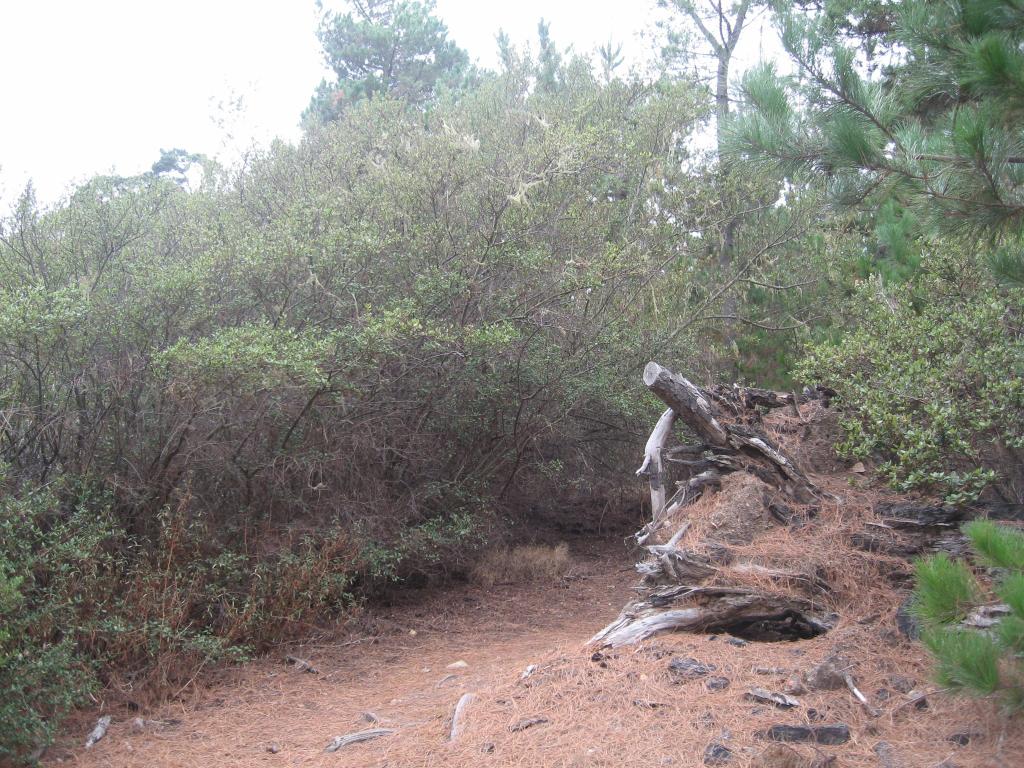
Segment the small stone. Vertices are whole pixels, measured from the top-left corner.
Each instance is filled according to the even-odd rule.
[[[825,715],[816,708],[809,708],[807,711],[807,718],[812,722],[819,722],[825,719]]]
[[[914,708],[921,711],[929,709],[929,704],[925,692],[916,690],[912,690],[907,694],[907,699],[913,703]]]
[[[878,758],[882,768],[901,768],[901,763],[892,745],[885,741],[880,741],[872,748]]]
[[[280,746],[276,742],[272,742],[266,746],[266,752],[272,754],[276,754],[280,752]]]
[[[878,688],[875,693],[875,697],[880,701],[886,701],[890,699],[892,694],[888,689],[884,688]]]
[[[738,637],[730,636],[726,642],[736,647],[743,647],[749,645],[749,642],[746,640]]]
[[[836,690],[846,687],[845,676],[850,665],[849,661],[841,656],[830,656],[807,672],[805,676],[805,681],[808,687],[813,690]]]
[[[481,752],[487,754],[492,754],[495,750],[495,746],[492,742],[487,742],[481,745]]]
[[[973,738],[977,738],[982,735],[976,731],[962,731],[953,734],[948,737],[949,741],[959,746],[967,746]]]
[[[449,664],[445,667],[450,670],[454,670],[467,669],[469,666],[467,662],[463,660],[459,660]]]
[[[862,462],[858,461],[852,466],[850,471],[859,474],[863,474],[867,471],[865,466]]]
[[[908,694],[914,689],[916,684],[913,679],[900,675],[893,675],[889,677],[889,684],[897,691],[902,694]]]
[[[694,679],[705,676],[718,669],[714,664],[705,664],[693,658],[673,658],[668,666],[670,673],[674,676],[685,680]]]
[[[844,724],[823,726],[801,726],[779,725],[771,726],[767,731],[759,732],[758,736],[774,741],[791,742],[814,742],[819,744],[836,745],[848,742],[850,738],[849,728]]]
[[[717,742],[713,742],[708,744],[704,752],[703,761],[706,766],[719,766],[727,764],[732,758],[733,754],[729,748]]]
[[[417,631],[413,629],[412,628],[409,632],[409,635],[414,637],[415,636],[417,635]]]
[[[362,714],[362,719],[368,723],[373,724],[379,723],[380,719],[378,715],[371,711],[367,711]]]
[[[901,604],[897,610],[895,618],[897,630],[908,639],[915,640],[920,637],[920,627],[917,620],[910,611],[910,604],[911,598],[907,598]]]
[[[131,730],[137,732],[144,730],[146,726],[145,720],[140,717],[135,717],[131,722]]]
[[[724,690],[729,686],[730,682],[728,678],[720,676],[711,676],[713,677],[708,677],[704,684],[708,690],[717,691]]]

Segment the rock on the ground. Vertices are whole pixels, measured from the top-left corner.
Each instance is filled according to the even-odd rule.
[[[766,731],[760,732],[756,735],[773,741],[794,742],[812,742],[820,744],[836,745],[848,742],[850,738],[849,728],[844,724],[813,726],[794,726],[781,724],[772,726]]]
[[[897,630],[905,637],[912,640],[918,639],[920,635],[920,628],[917,620],[910,611],[910,604],[911,598],[907,598],[900,605],[896,612],[895,619]]]
[[[708,766],[721,766],[727,764],[732,759],[733,753],[729,748],[717,742],[711,742],[705,749],[703,757],[704,764]]]
[[[718,668],[713,664],[705,664],[693,658],[673,658],[668,665],[668,669],[673,676],[680,679],[689,680],[705,676],[713,672]]]
[[[848,660],[840,656],[834,655],[829,657],[805,673],[804,680],[808,688],[815,690],[836,690],[846,687],[846,678],[850,664]]]
[[[972,730],[967,730],[965,731],[959,731],[950,735],[948,738],[949,741],[959,746],[966,746],[972,741],[970,740],[978,738],[982,735],[980,732]]]
[[[902,768],[902,762],[898,757],[892,745],[884,741],[880,741],[873,747],[873,751],[878,758],[881,768]]]
[[[450,670],[458,670],[467,669],[469,665],[465,660],[459,660],[452,663],[448,664],[446,668]]]
[[[717,691],[724,690],[729,686],[730,682],[728,678],[721,676],[711,676],[706,679],[704,684],[708,690]]]
[[[900,675],[893,675],[889,677],[889,684],[897,691],[902,694],[908,694],[915,688],[916,683],[913,679]]]

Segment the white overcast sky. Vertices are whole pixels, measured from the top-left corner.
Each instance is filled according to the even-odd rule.
[[[317,15],[313,0],[0,0],[0,199],[7,205],[31,177],[42,201],[54,202],[73,184],[98,173],[115,172],[126,175],[148,170],[163,148],[179,147],[229,160],[254,144],[266,144],[271,138],[297,139],[299,115],[325,71],[315,34]],[[623,44],[628,61],[641,61],[651,47],[639,34],[649,28],[656,12],[654,0],[437,0],[437,13],[448,25],[451,37],[484,67],[496,65],[495,33],[502,27],[516,43],[535,42],[538,19],[546,18],[556,43],[587,53],[610,39]],[[756,48],[760,28],[749,30],[748,43]]]

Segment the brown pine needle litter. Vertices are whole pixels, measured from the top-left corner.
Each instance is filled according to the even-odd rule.
[[[476,583],[405,595],[397,606],[372,610],[331,640],[287,649],[319,670],[315,676],[281,662],[283,653],[211,674],[181,700],[138,713],[123,705],[82,713],[68,724],[66,737],[46,754],[43,763],[90,767],[367,766],[391,767],[584,766],[704,766],[706,754],[735,767],[1007,768],[1024,765],[1024,724],[999,713],[993,702],[951,697],[930,683],[931,662],[922,646],[896,631],[896,613],[910,586],[910,566],[903,560],[851,548],[848,537],[874,519],[874,507],[886,494],[836,466],[818,465],[812,480],[835,497],[820,504],[796,526],[747,519],[746,528],[733,524],[752,491],[743,477],[727,478],[721,491],[692,505],[657,534],[665,541],[686,521],[691,525],[677,546],[700,552],[709,539],[726,539],[732,557],[708,580],[798,595],[839,616],[833,630],[816,638],[794,642],[737,642],[724,635],[667,634],[630,647],[602,651],[584,644],[636,595],[635,551],[618,544],[536,552],[552,574],[538,581],[516,573],[513,551],[497,551]],[[817,664],[838,654],[867,706],[846,689],[799,691],[791,686]],[[772,745],[762,734],[773,726],[848,726],[848,743]],[[803,413],[803,420],[773,415],[770,435],[795,452],[806,451],[807,420],[823,414]],[[80,745],[99,715],[108,711],[115,717],[106,737],[87,751]],[[788,710],[746,696],[752,688],[792,695],[800,704]],[[394,732],[325,752],[334,738],[376,728]],[[701,676],[678,675],[668,669],[672,659],[693,659],[709,669]],[[469,692],[456,738],[449,742],[455,704]]]

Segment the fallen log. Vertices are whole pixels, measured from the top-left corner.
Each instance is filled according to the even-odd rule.
[[[591,638],[590,643],[603,647],[615,647],[636,643],[662,631],[727,632],[737,637],[761,640],[794,639],[815,637],[831,628],[832,618],[818,614],[810,601],[799,598],[772,595],[747,589],[718,587],[697,587],[681,585],[654,592],[644,600],[628,604],[617,619]]]
[[[90,748],[99,741],[105,737],[113,718],[109,715],[105,715],[99,718],[95,726],[89,735],[85,743],[85,748]]]

